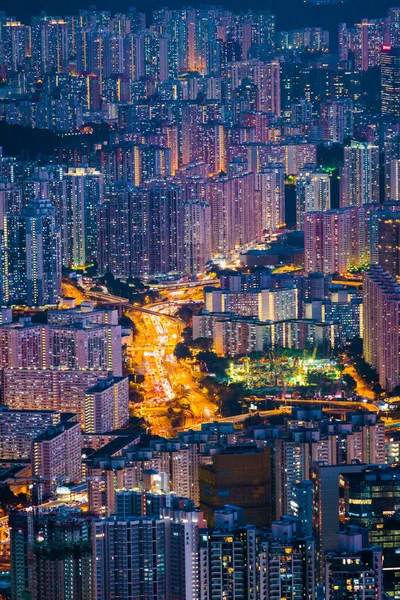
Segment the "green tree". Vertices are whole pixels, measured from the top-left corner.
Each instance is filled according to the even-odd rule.
[[[242,409],[240,401],[243,397],[245,390],[243,384],[239,383],[233,383],[231,384],[222,386],[220,394],[220,412],[223,417],[233,416],[241,413]]]
[[[355,337],[350,340],[349,341],[346,346],[347,351],[350,356],[357,356],[361,357],[363,352],[363,340],[359,337]]]
[[[400,396],[400,385],[398,385],[394,387],[391,392],[387,394],[389,397],[393,397]]]
[[[350,374],[346,373],[342,374],[342,379],[348,391],[351,393],[356,389],[357,385],[356,381]]]
[[[378,374],[361,356],[357,356],[354,360],[354,366],[358,374],[368,383],[372,384],[378,382]]]
[[[245,429],[249,429],[262,423],[264,421],[263,420],[258,411],[247,418],[244,422],[244,427]]]
[[[223,378],[226,377],[226,372],[229,366],[229,360],[223,357],[219,357],[215,352],[209,351],[199,351],[196,358],[198,362],[204,362],[207,366],[209,372],[214,373],[219,377]]]
[[[192,328],[188,326],[184,328],[181,333],[181,336],[185,344],[189,345],[192,340]]]
[[[190,348],[191,348],[195,350],[199,350],[205,352],[210,352],[211,346],[212,346],[212,342],[213,341],[208,338],[204,337],[200,337],[193,340],[189,343]]]
[[[378,396],[382,393],[382,387],[380,383],[376,383],[372,386],[372,390],[375,395]]]
[[[134,340],[138,333],[137,325],[134,322],[128,315],[124,314],[119,320],[119,324],[123,327],[130,327],[132,331],[132,336]]]
[[[192,358],[192,354],[190,348],[185,344],[179,341],[174,350],[174,356],[179,360],[189,359]]]
[[[187,325],[190,325],[192,321],[193,313],[193,309],[192,311],[191,307],[186,304],[185,304],[181,306],[177,312],[178,317]]]

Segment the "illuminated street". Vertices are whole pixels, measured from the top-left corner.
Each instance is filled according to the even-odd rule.
[[[351,376],[356,382],[356,393],[360,396],[371,400],[375,400],[375,395],[370,386],[366,384],[362,377],[360,377],[353,365],[349,364],[344,369],[343,373]]]
[[[160,316],[151,315],[137,310],[127,310],[126,314],[135,322],[139,332],[134,344],[127,350],[127,356],[133,361],[133,369],[145,377],[142,387],[144,401],[134,410],[134,414],[145,418],[151,425],[152,433],[167,435],[182,426],[189,427],[203,421],[208,421],[215,413],[217,407],[211,403],[193,376],[191,366],[182,361],[177,361],[173,355],[174,348],[180,338],[181,324],[165,316],[176,310],[176,305],[172,303],[165,304],[150,308]]]
[[[173,298],[162,303],[139,307],[128,304],[127,300],[108,294],[93,292],[89,295],[98,301],[127,304],[125,314],[130,317],[135,324],[138,332],[133,344],[126,349],[127,366],[132,374],[141,374],[145,378],[140,390],[144,401],[130,407],[133,415],[145,418],[154,434],[173,435],[177,429],[191,427],[210,420],[216,415],[217,407],[210,400],[195,378],[190,364],[175,359],[173,353],[184,325],[175,315],[180,303],[175,298],[180,295],[180,289],[169,293]],[[183,285],[183,292],[187,298],[189,293],[194,294],[197,301],[202,287],[189,288]]]

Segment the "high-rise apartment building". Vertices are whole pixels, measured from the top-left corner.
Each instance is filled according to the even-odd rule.
[[[93,597],[97,600],[110,600],[114,598],[133,600],[141,595],[160,600],[167,597],[167,566],[165,522],[161,519],[142,517],[132,517],[128,518],[112,517],[108,519],[95,520],[93,524],[93,549],[94,559],[93,568],[94,584]]]
[[[47,311],[47,323],[51,325],[66,326],[79,323],[83,325],[90,323],[103,324],[118,325],[118,312],[116,309],[100,308],[94,308],[94,302],[83,301],[80,305],[70,308],[59,308],[55,310],[51,309]]]
[[[352,263],[352,254],[350,249],[352,241],[351,233],[351,223],[353,219],[357,222],[358,218],[358,214],[357,210],[345,209],[335,209],[325,212],[315,212],[305,213],[304,221],[305,243],[305,268],[307,273],[320,272],[327,274],[340,273],[346,273],[349,267]],[[359,257],[355,256],[355,262],[358,263]]]
[[[200,337],[210,337],[213,341],[214,348],[217,354],[221,356],[227,355],[232,356],[254,352],[263,352],[266,348],[271,346],[271,325],[259,321],[255,318],[249,317],[224,317],[224,314],[216,318],[212,328],[211,336],[207,335]]]
[[[280,164],[269,164],[268,167],[259,172],[256,177],[256,186],[259,191],[261,208],[262,224],[262,229],[270,235],[275,233],[285,225],[285,197],[284,174],[284,167]]]
[[[206,201],[211,205],[212,235],[212,254],[218,256],[225,256],[230,252],[260,238],[262,227],[262,213],[261,204],[257,190],[255,172],[231,177],[214,177],[208,183],[206,190]],[[275,202],[279,201],[279,188],[275,196]],[[267,208],[268,198],[265,193],[265,208]],[[276,219],[281,218],[276,212]],[[277,206],[273,209],[271,209],[277,211]]]
[[[206,264],[211,260],[211,209],[209,205],[198,200],[189,200],[183,205],[184,215],[183,237],[184,253],[184,272],[189,275],[196,275],[204,273]]]
[[[381,53],[381,49],[383,42],[383,19],[362,19],[360,24],[355,24],[353,38],[354,58],[356,70],[365,71],[380,64]]]
[[[29,319],[20,321],[18,324],[12,323],[0,325],[1,368],[11,367],[16,368],[30,368],[40,369],[48,367],[48,340],[46,336],[46,329],[40,325],[31,323]]]
[[[98,221],[97,212],[104,198],[104,189],[103,174],[91,168],[80,168],[70,168],[64,177],[66,181],[67,191],[65,216],[67,235],[67,244],[66,255],[62,257],[64,266],[83,266],[92,262],[96,257],[96,253],[98,234]]]
[[[41,198],[37,198],[30,201],[20,215],[5,215],[2,225],[2,263],[1,290],[2,302],[8,304],[26,304],[30,306],[41,306],[58,303],[61,291],[60,233],[56,226],[54,209],[50,201]]]
[[[296,484],[295,489],[295,499],[293,502],[293,513],[299,522],[298,526],[300,535],[307,536],[312,536],[312,484],[311,480],[307,479]]]
[[[41,66],[41,70],[42,74],[50,73],[57,74],[68,72],[69,48],[68,23],[64,19],[48,18],[44,18],[41,24],[40,31],[40,38],[41,46],[40,50]]]
[[[1,441],[0,450],[0,459],[4,460],[17,459],[26,459],[30,458],[32,449],[32,441],[49,427],[57,425],[60,420],[60,412],[53,410],[27,410],[25,406],[23,410],[15,410],[11,409],[7,406],[0,406],[0,437]]]
[[[316,576],[315,561],[315,543],[312,537],[301,533],[299,520],[285,516],[281,520],[273,522],[270,533],[260,537],[257,550],[257,560],[259,583],[259,598],[263,600],[279,600],[283,598],[294,599],[296,597],[311,600],[315,599]]]
[[[373,266],[363,274],[363,320],[364,342],[364,359],[379,373],[379,382],[385,390],[390,391],[400,382],[400,354],[399,347],[400,343],[399,330],[400,306],[400,287],[392,276],[380,266]]]
[[[354,461],[364,464],[370,463],[377,464],[385,464],[384,444],[385,432],[384,423],[376,419],[376,415],[371,415],[354,413],[348,416],[347,420],[342,423],[329,426],[323,423],[313,423],[313,426],[293,427],[284,435],[278,435],[271,445],[272,459],[272,475],[274,494],[274,514],[278,519],[283,515],[300,516],[299,492],[302,490],[301,483],[311,479],[312,464],[322,461],[325,465],[350,464]],[[307,510],[304,504],[302,510]]]
[[[200,536],[207,526],[201,511],[185,506],[185,501],[172,501],[172,508],[162,508],[162,516],[165,523],[167,552],[167,565],[168,573],[167,578],[170,598],[181,598],[187,600],[201,597],[201,577],[202,567],[199,557]]]
[[[336,548],[338,544],[338,533],[340,529],[340,489],[343,485],[344,478],[347,474],[358,473],[362,471],[366,465],[360,464],[358,460],[348,464],[328,466],[324,461],[313,463],[311,469],[311,479],[313,487],[313,534],[316,545],[316,556],[317,578],[322,580],[324,572],[324,557],[326,552]]]
[[[237,315],[251,317],[258,317],[259,321],[279,321],[289,319],[297,318],[298,312],[298,290],[293,286],[288,287],[265,289],[257,289],[245,291],[234,291],[214,289],[206,290],[205,295],[205,299],[206,309],[211,312],[224,313],[233,313]]]
[[[152,229],[150,222],[150,192],[121,182],[115,182],[107,192],[107,197],[99,210],[99,233],[98,256],[99,272],[104,273],[108,270],[118,277],[143,275],[150,272],[149,244],[151,240],[150,233]]]
[[[47,496],[53,494],[57,487],[63,484],[72,483],[78,483],[82,478],[82,460],[81,456],[82,446],[82,434],[80,422],[67,421],[54,426],[50,427],[33,440],[32,447],[32,472],[34,477],[38,477],[40,481],[38,485],[42,486],[42,493]]]
[[[240,526],[226,530],[217,528],[201,535],[200,550],[201,574],[201,598],[209,599],[220,596],[223,589],[229,589],[232,598],[246,597],[252,600],[256,598],[256,529],[253,525]]]
[[[323,129],[324,140],[330,141],[334,143],[343,144],[344,140],[353,137],[354,126],[353,103],[351,99],[333,99],[326,102],[321,105],[321,122]]]
[[[182,190],[179,186],[165,181],[155,180],[146,184],[149,196],[149,221],[148,225],[149,245],[149,263],[148,272],[154,274],[182,273],[183,269],[184,252],[183,247],[183,212],[182,208],[183,198]]]
[[[141,595],[161,600],[165,598],[179,598],[183,600],[200,599],[199,535],[205,524],[202,513],[192,508],[185,508],[185,502],[178,501],[173,507],[162,509],[161,517],[113,517],[101,520],[95,520],[93,526],[94,578],[94,597],[103,600],[114,598],[133,600]]]
[[[10,514],[9,518],[10,538],[10,566],[11,578],[12,600],[23,600],[26,595],[32,588],[32,573],[28,566],[32,541],[32,522],[33,512],[14,510]]]
[[[128,377],[116,377],[107,379],[99,379],[98,383],[85,391],[84,412],[84,428],[86,433],[101,433],[108,432],[125,427],[128,423],[129,419],[129,381]]]
[[[378,234],[379,238],[378,255],[379,265],[394,277],[400,277],[400,219],[397,215],[392,213],[386,216],[384,212],[378,221]]]
[[[13,600],[22,600],[28,593],[33,600],[46,600],[50,598],[58,598],[62,600],[92,600],[92,560],[91,537],[91,519],[76,509],[69,509],[64,507],[47,513],[35,514],[23,511],[14,512],[10,519],[11,533],[11,556],[13,577],[12,594]]]
[[[313,166],[307,167],[299,171],[296,180],[296,223],[297,229],[304,230],[304,217],[306,213],[315,211],[322,212],[329,210],[331,206],[330,191],[330,178],[328,173],[316,170]]]
[[[400,137],[396,136],[389,139],[384,142],[384,167],[385,189],[385,195],[384,197],[385,201],[398,200],[398,183],[399,179],[398,174],[398,162],[400,159]]]
[[[31,368],[40,369],[61,368],[75,370],[111,371],[114,376],[122,376],[121,327],[117,325],[90,323],[72,324],[67,326],[45,325],[33,324],[29,317],[21,319],[18,323],[0,325],[0,346],[2,350],[1,368]]]
[[[2,50],[2,62],[8,70],[16,72],[23,67],[26,58],[28,47],[28,43],[29,29],[21,23],[17,21],[6,21],[1,28]]]
[[[379,147],[369,142],[361,142],[352,140],[350,146],[345,146],[344,151],[344,165],[341,174],[341,207],[354,206],[360,206],[371,203],[379,202]]]
[[[324,576],[325,582],[325,600],[331,600],[357,596],[369,599],[381,598],[383,593],[382,580],[382,550],[377,547],[371,547],[363,545],[363,529],[348,527],[345,531],[341,531],[338,536],[338,549],[325,554]]]
[[[108,372],[92,370],[42,369],[32,365],[27,368],[22,367],[8,368],[3,368],[2,386],[4,398],[7,398],[8,406],[13,410],[27,410],[31,411],[46,410],[74,413],[78,416],[79,421],[83,424],[85,419],[85,391],[97,384],[99,378],[107,377]]]
[[[400,117],[400,47],[393,47],[389,45],[383,45],[381,53],[381,109],[382,115],[389,116],[396,118]]]

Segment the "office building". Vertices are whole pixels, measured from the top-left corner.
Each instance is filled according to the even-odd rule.
[[[214,523],[214,512],[228,502],[243,507],[245,522],[257,526],[266,525],[270,522],[271,514],[269,479],[269,465],[270,458],[268,450],[260,451],[251,445],[229,446],[221,453],[214,456],[211,465],[201,465],[199,469],[200,491],[200,506],[209,524]]]

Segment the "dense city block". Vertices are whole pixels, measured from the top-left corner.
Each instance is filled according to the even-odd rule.
[[[54,1],[50,15],[38,6],[0,13],[0,600],[400,600],[400,7],[357,8],[352,0],[290,0],[294,14],[284,16],[282,6],[177,6],[121,7],[80,9]]]

